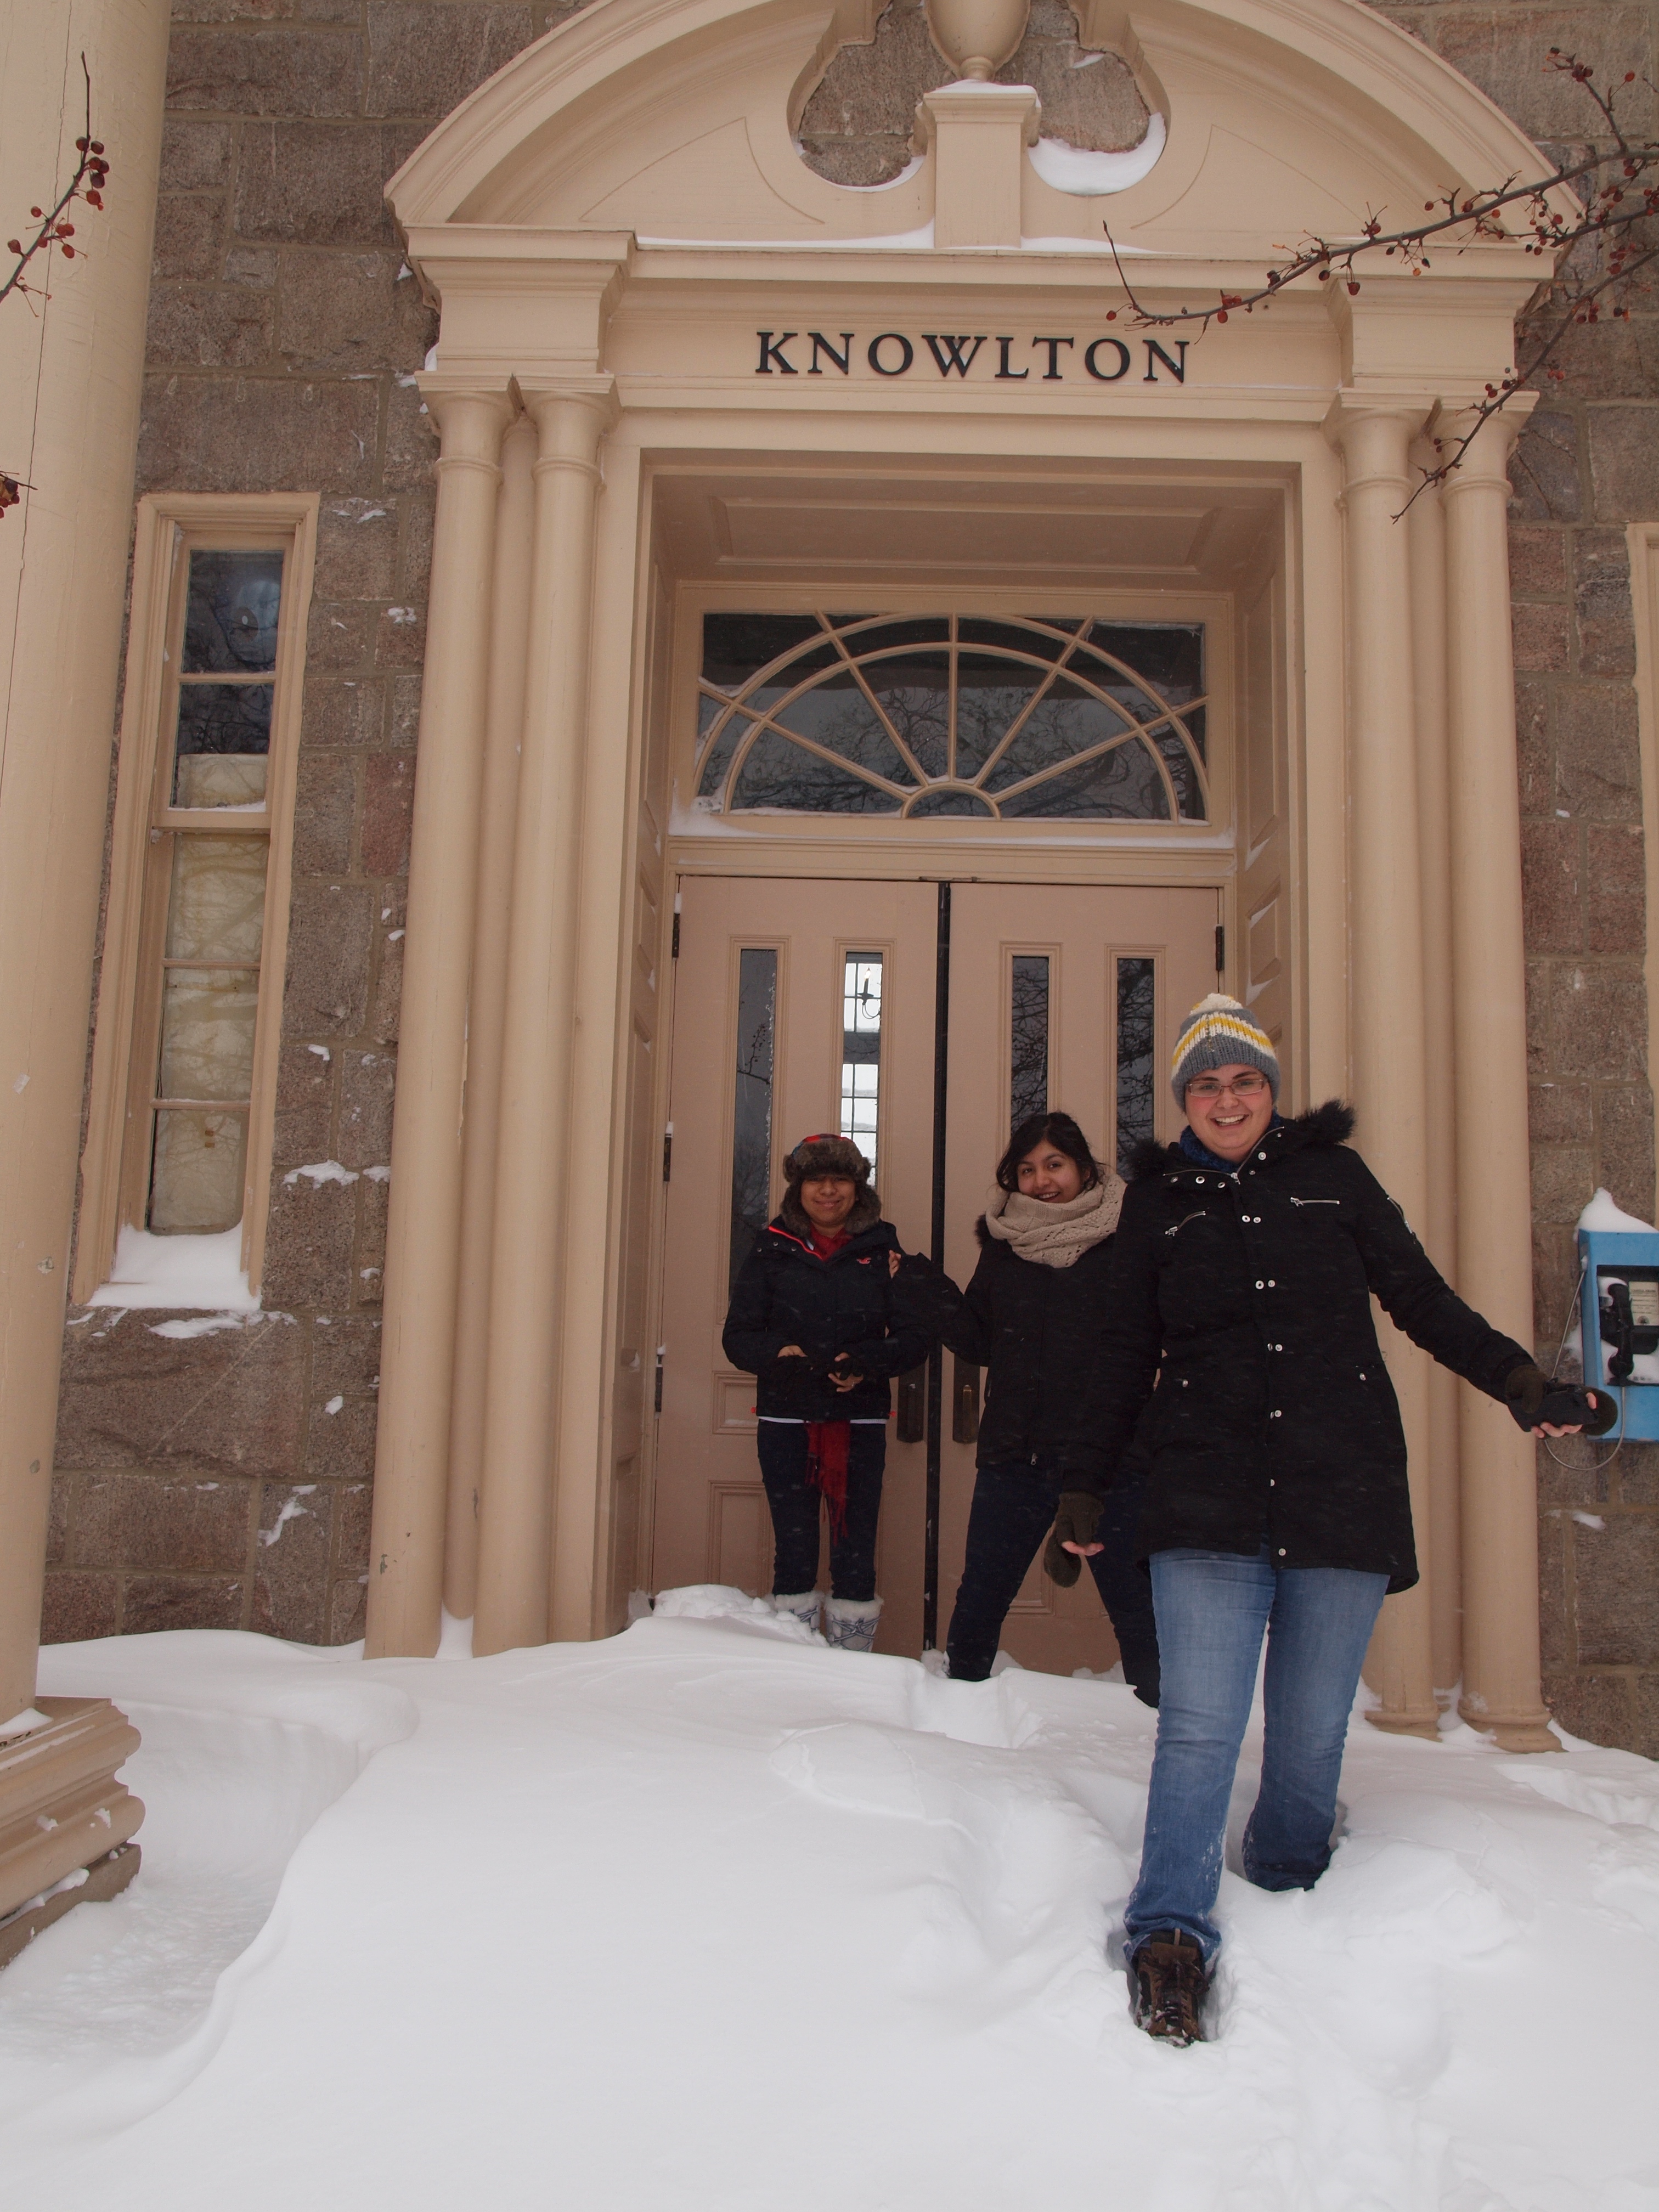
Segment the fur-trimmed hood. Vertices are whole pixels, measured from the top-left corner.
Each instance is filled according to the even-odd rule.
[[[1262,1142],[1281,1155],[1306,1149],[1329,1149],[1349,1141],[1358,1120],[1353,1108],[1344,1101],[1334,1098],[1288,1119],[1267,1133]],[[1146,1180],[1159,1175],[1193,1170],[1197,1166],[1176,1142],[1167,1146],[1152,1139],[1141,1141],[1132,1154],[1127,1177],[1132,1182]]]

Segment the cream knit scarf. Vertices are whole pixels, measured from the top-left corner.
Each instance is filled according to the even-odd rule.
[[[985,1224],[989,1236],[1009,1243],[1021,1260],[1057,1268],[1069,1267],[1086,1251],[1115,1232],[1125,1194],[1126,1184],[1114,1173],[1108,1173],[1102,1182],[1070,1201],[1046,1202],[993,1187],[985,1208]]]

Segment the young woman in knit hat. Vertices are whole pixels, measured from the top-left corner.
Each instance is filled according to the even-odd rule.
[[[1125,1191],[1121,1179],[1098,1162],[1073,1117],[1060,1112],[1032,1115],[1013,1130],[976,1229],[981,1255],[966,1292],[912,1257],[900,1284],[938,1302],[933,1330],[957,1355],[987,1370],[964,1565],[947,1633],[950,1678],[980,1680],[989,1675],[1008,1611],[1054,1520],[1065,1467],[1100,1459],[1087,1429],[1083,1389],[1109,1297],[1111,1247]],[[1112,1491],[1088,1561],[1118,1641],[1126,1678],[1146,1704],[1158,1703],[1158,1655],[1149,1584],[1133,1557],[1139,1491],[1127,1480]],[[1050,1540],[1045,1564],[1051,1577],[1069,1588],[1079,1579],[1079,1557]]]
[[[824,1634],[833,1646],[866,1651],[872,1648],[881,1604],[876,1590],[875,1552],[892,1376],[919,1365],[930,1349],[927,1334],[897,1309],[888,1260],[899,1248],[870,1182],[870,1164],[852,1141],[832,1133],[805,1138],[785,1159],[786,1192],[779,1214],[759,1237],[735,1284],[721,1340],[732,1366],[757,1376],[757,1451],[775,1533],[774,1604],[816,1630],[822,1599],[816,1587],[823,1512],[829,1520],[831,1586],[824,1613]]]
[[[1090,1391],[1096,1438],[1109,1477],[1133,1446],[1148,1466],[1138,1547],[1151,1572],[1162,1664],[1160,1715],[1139,1875],[1125,1914],[1125,1945],[1136,2020],[1153,2035],[1182,2045],[1202,2038],[1202,2006],[1220,1939],[1214,1918],[1231,1791],[1265,1633],[1267,1641],[1262,1784],[1242,1843],[1245,1877],[1269,1891],[1311,1887],[1328,1864],[1343,1747],[1362,1662],[1383,1596],[1418,1581],[1401,1417],[1371,1320],[1371,1295],[1413,1342],[1503,1405],[1532,1434],[1601,1433],[1615,1418],[1608,1394],[1552,1385],[1525,1352],[1457,1298],[1348,1140],[1355,1115],[1335,1101],[1287,1121],[1276,1112],[1280,1070],[1270,1040],[1237,1001],[1217,994],[1192,1010],[1176,1043],[1171,1085],[1188,1125],[1176,1146],[1146,1145],[1135,1159],[1115,1243],[1113,1280]],[[1087,1557],[1103,1501],[1089,1462],[1081,1459],[1057,1515],[1056,1540]]]

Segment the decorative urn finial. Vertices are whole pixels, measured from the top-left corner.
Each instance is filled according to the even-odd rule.
[[[965,79],[985,82],[1014,54],[1024,37],[1030,0],[925,0],[931,37],[940,55]]]

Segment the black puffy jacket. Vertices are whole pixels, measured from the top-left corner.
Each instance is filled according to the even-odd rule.
[[[1098,1443],[1109,1474],[1133,1443],[1150,1466],[1139,1554],[1188,1546],[1254,1555],[1266,1535],[1274,1565],[1387,1571],[1392,1592],[1417,1581],[1403,1427],[1372,1321],[1371,1293],[1404,1334],[1451,1370],[1500,1401],[1506,1376],[1531,1356],[1464,1304],[1439,1275],[1398,1208],[1346,1142],[1353,1113],[1335,1101],[1270,1130],[1236,1174],[1197,1164],[1177,1147],[1143,1146],[1119,1221],[1111,1294],[1088,1394]]]
[[[976,1226],[981,1254],[966,1291],[933,1271],[924,1279],[913,1259],[900,1280],[921,1301],[931,1288],[935,1308],[933,1330],[959,1358],[988,1370],[977,1443],[977,1465],[1008,1465],[1056,1455],[1069,1467],[1104,1468],[1103,1456],[1090,1428],[1085,1385],[1094,1360],[1107,1309],[1113,1239],[1109,1235],[1061,1269],[1021,1259],[1008,1242],[990,1237],[982,1216]]]
[[[881,1219],[857,1231],[831,1259],[821,1259],[781,1214],[758,1238],[738,1276],[722,1335],[723,1350],[733,1366],[757,1376],[757,1412],[763,1417],[812,1420],[885,1418],[890,1408],[890,1377],[915,1367],[928,1353],[927,1335],[894,1300],[887,1254],[898,1247],[893,1226]],[[847,1370],[866,1378],[854,1391],[839,1392],[827,1377],[830,1363],[844,1352]],[[800,1346],[805,1357],[778,1357],[785,1345]]]

